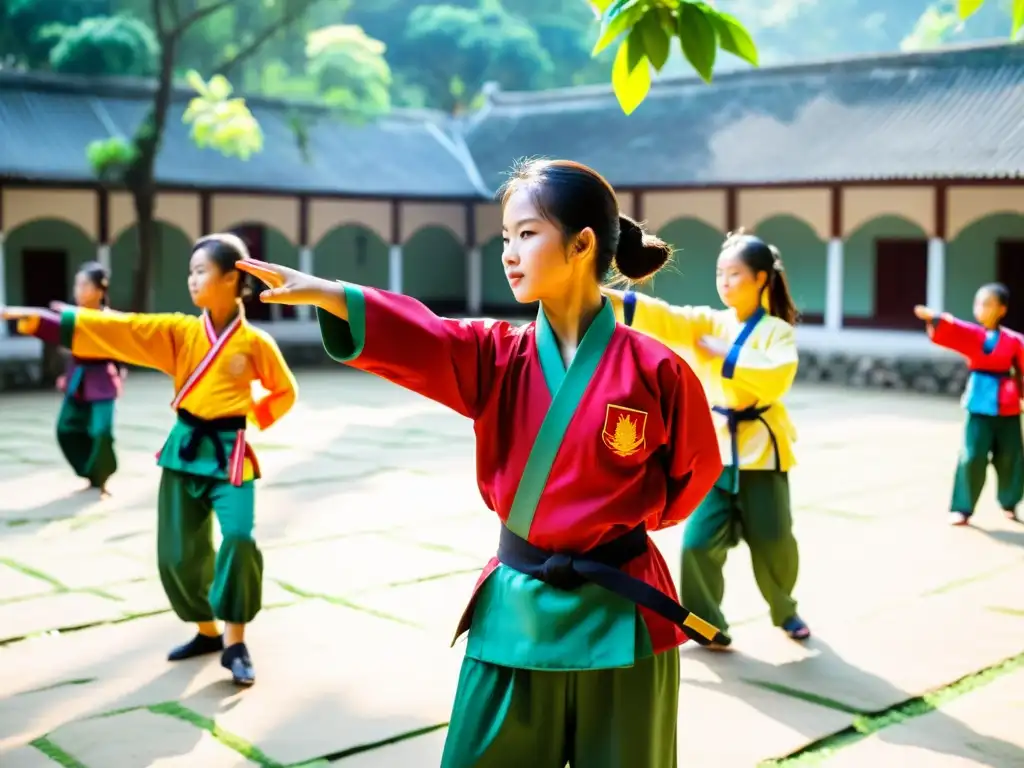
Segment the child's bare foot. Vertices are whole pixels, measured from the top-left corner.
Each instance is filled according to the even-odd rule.
[[[1003,512],[1007,519],[1014,522],[1019,522],[1016,509],[1004,509]]]
[[[967,515],[959,512],[951,512],[949,518],[949,524],[953,526],[967,526],[969,523],[969,519]]]

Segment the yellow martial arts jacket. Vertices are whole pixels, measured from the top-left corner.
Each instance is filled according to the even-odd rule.
[[[689,360],[703,383],[714,412],[723,464],[746,470],[788,470],[796,463],[793,448],[797,432],[781,399],[789,392],[799,364],[793,325],[760,310],[747,322],[740,321],[732,310],[718,310],[705,306],[672,306],[661,300],[640,293],[606,290],[620,323],[625,321],[624,302],[632,305],[632,327],[658,340]],[[732,345],[725,358],[707,354],[699,347],[698,341],[708,334]]]

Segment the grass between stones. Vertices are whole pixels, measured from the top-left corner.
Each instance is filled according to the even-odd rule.
[[[833,756],[838,751],[859,742],[877,732],[930,713],[965,695],[984,687],[1002,677],[1024,668],[1024,652],[1015,656],[965,676],[956,681],[931,692],[905,700],[879,712],[859,712],[843,704],[799,691],[762,683],[754,683],[784,694],[856,715],[849,727],[812,742],[789,756],[760,763],[760,768],[806,768],[819,765]]]

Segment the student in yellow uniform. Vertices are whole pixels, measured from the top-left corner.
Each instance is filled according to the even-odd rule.
[[[719,481],[686,523],[681,564],[681,603],[725,632],[728,624],[720,608],[724,593],[723,569],[728,551],[743,538],[750,549],[755,580],[770,609],[772,622],[796,641],[810,637],[810,630],[798,614],[793,594],[798,572],[798,546],[792,531],[788,471],[795,463],[792,444],[797,436],[782,400],[790,388],[799,365],[793,324],[797,315],[777,248],[741,231],[727,236],[717,261],[716,284],[726,310],[691,306],[674,306],[642,294],[606,289],[620,320],[680,351],[692,351],[698,376],[703,381],[715,414],[724,469]],[[730,642],[712,647],[723,650]]]
[[[169,652],[171,662],[217,652],[239,686],[255,682],[254,668],[244,641],[244,630],[261,609],[263,557],[253,538],[254,516],[254,480],[260,476],[257,460],[245,437],[247,420],[264,430],[283,416],[296,401],[297,385],[272,336],[246,323],[241,300],[247,289],[247,277],[235,268],[238,261],[249,258],[245,245],[235,235],[215,234],[196,241],[190,258],[188,284],[191,298],[203,315],[112,313],[67,307],[59,316],[41,309],[9,308],[2,313],[5,318],[39,317],[43,323],[57,323],[62,344],[76,356],[117,360],[162,371],[173,378],[176,393],[171,404],[178,417],[157,458],[162,471],[158,500],[158,563],[162,584],[176,615],[199,626],[195,638]],[[211,513],[216,515],[223,538],[220,550],[213,552]],[[259,381],[268,393],[254,402],[252,382]],[[216,620],[226,622],[223,636]]]

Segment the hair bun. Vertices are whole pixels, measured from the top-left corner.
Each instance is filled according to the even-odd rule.
[[[628,216],[620,215],[620,235],[615,260],[616,269],[623,276],[634,282],[640,282],[652,276],[668,262],[672,254],[672,247],[660,238],[644,231],[641,225]]]

